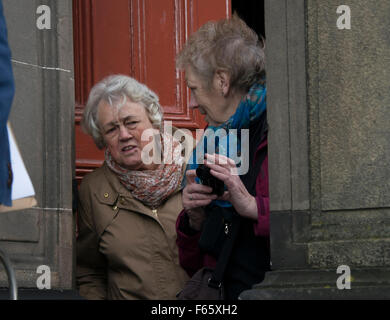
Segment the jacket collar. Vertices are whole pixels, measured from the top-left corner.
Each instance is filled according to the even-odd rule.
[[[114,211],[117,209],[124,209],[128,210],[135,211],[154,217],[153,210],[145,205],[140,201],[132,196],[131,192],[122,185],[119,180],[116,176],[109,168],[104,161],[102,168],[104,174],[104,178],[99,186],[96,186],[95,196],[100,203],[105,204],[112,207]],[[177,190],[175,194],[181,191],[182,190]]]

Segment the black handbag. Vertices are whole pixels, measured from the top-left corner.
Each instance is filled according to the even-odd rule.
[[[226,237],[222,250],[218,258],[215,269],[204,267],[197,271],[190,280],[188,280],[183,289],[177,295],[178,300],[225,300],[223,281],[223,276],[231,254],[239,229],[240,220],[238,216],[231,222],[225,222],[223,229]]]
[[[184,288],[180,292],[177,296],[178,300],[224,300],[224,290],[222,284],[218,285],[218,284],[214,285],[210,283],[213,276],[214,270],[210,268],[203,267],[194,274],[192,278],[188,280]]]

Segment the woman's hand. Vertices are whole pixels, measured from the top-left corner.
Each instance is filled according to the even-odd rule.
[[[186,175],[187,183],[185,188],[183,189],[182,198],[183,207],[186,211],[188,215],[190,227],[195,230],[200,231],[202,226],[205,219],[205,215],[204,211],[202,207],[206,206],[218,197],[214,194],[211,194],[213,188],[196,183],[195,179],[196,175],[196,170],[187,170]]]
[[[206,160],[205,165],[211,169],[210,173],[217,178],[223,181],[228,189],[218,200],[223,200],[231,202],[237,213],[244,217],[256,220],[258,219],[258,211],[256,199],[249,193],[240,178],[237,172],[237,168],[234,161],[226,156],[215,154],[214,155],[206,154]]]

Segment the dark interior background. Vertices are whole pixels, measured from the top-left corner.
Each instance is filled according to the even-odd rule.
[[[232,0],[232,13],[236,12],[248,25],[250,27],[261,37],[265,38],[264,17],[264,0]]]

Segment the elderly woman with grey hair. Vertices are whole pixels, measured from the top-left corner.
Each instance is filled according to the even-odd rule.
[[[216,268],[208,282],[209,286],[216,288],[224,287],[224,298],[229,300],[238,298],[241,292],[262,281],[266,272],[270,267],[269,238],[269,208],[266,103],[265,64],[263,45],[254,31],[249,28],[237,15],[229,19],[207,23],[191,36],[177,58],[177,67],[185,71],[187,85],[191,91],[190,107],[198,109],[208,123],[209,132],[224,131],[229,139],[229,150],[225,138],[215,139],[215,146],[209,150],[209,135],[205,134],[194,151],[193,164],[188,166],[182,200],[184,209],[178,217],[177,227],[180,262],[190,276],[203,277],[205,268]],[[220,192],[213,188],[217,183],[208,183],[213,179],[219,179],[224,187]],[[180,299],[192,299],[194,293],[183,290]],[[204,178],[205,169],[198,170],[203,161],[212,178]],[[241,160],[232,158],[234,152],[241,154]],[[198,157],[199,152],[205,152],[204,160]],[[228,261],[225,267],[221,267],[220,261]],[[246,161],[248,165],[247,170],[241,170]]]
[[[175,222],[181,207],[181,183],[184,172],[183,167],[186,160],[183,156],[181,142],[176,139],[178,129],[173,137],[163,130],[163,115],[157,95],[142,84],[127,76],[115,75],[104,79],[92,88],[83,116],[83,126],[86,132],[92,136],[98,148],[105,149],[105,160],[102,166],[86,176],[83,180],[79,192],[77,252],[77,284],[81,295],[88,299],[173,299],[188,277],[179,264],[178,251],[176,244]],[[150,144],[157,147],[152,149],[154,153],[169,153],[172,161],[148,161],[162,157],[150,159]],[[192,144],[192,137],[183,133],[184,141]]]

